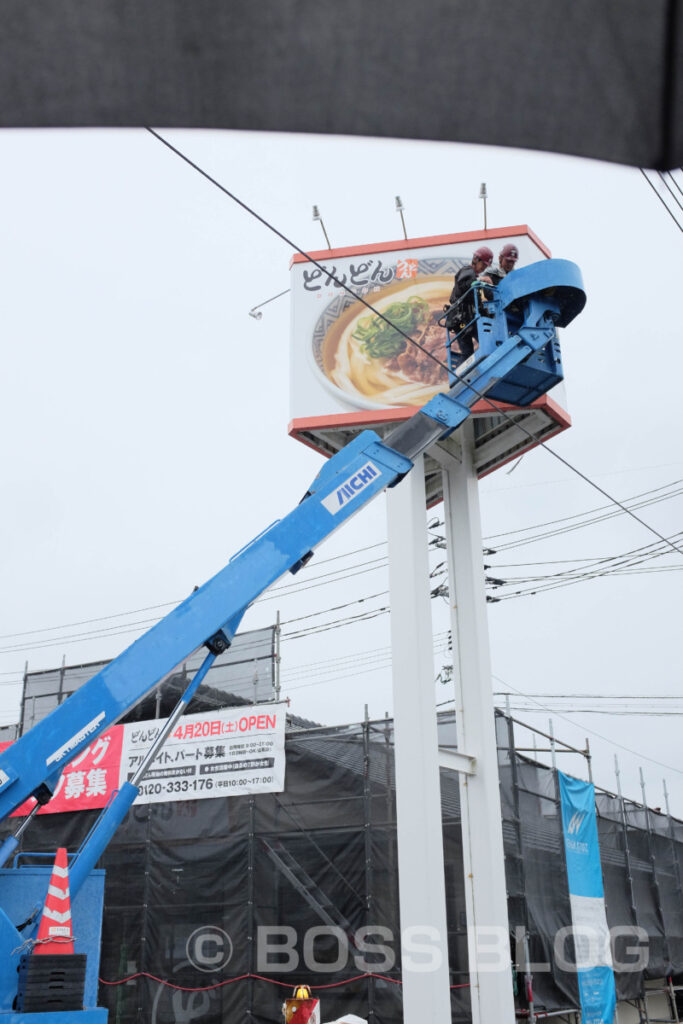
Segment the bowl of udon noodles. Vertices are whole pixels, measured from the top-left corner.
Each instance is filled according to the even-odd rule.
[[[408,280],[396,281],[366,296],[367,300],[385,319],[376,315],[361,302],[344,293],[336,296],[319,317],[313,334],[311,354],[316,368],[328,390],[359,408],[374,409],[405,406],[421,406],[436,394],[448,388],[448,375],[444,365],[447,359],[445,329],[437,324],[453,285],[453,270],[448,274],[422,274]],[[417,343],[412,345],[405,335]]]

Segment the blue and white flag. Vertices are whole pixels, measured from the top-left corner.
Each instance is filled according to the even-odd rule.
[[[560,787],[561,807],[575,951],[583,1024],[612,1024],[616,1001],[614,977],[609,932],[606,918],[593,785],[558,772]]]

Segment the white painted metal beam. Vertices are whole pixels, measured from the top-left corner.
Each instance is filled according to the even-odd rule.
[[[475,774],[476,770],[476,758],[460,752],[439,747],[439,765],[441,767],[469,775]]]
[[[476,758],[476,774],[460,774],[460,786],[471,999],[473,1024],[514,1024],[515,1016],[510,959],[502,826],[483,561],[477,478],[473,455],[473,430],[471,420],[458,431],[463,461],[451,460],[443,470],[454,666],[457,747]]]
[[[396,801],[404,1024],[451,1024],[443,844],[428,555],[425,504],[424,462],[420,457],[411,473],[387,494],[389,568],[394,701]]]

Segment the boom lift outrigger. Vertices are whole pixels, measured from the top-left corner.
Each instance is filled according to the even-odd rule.
[[[579,268],[565,260],[546,260],[510,273],[477,312],[478,349],[463,365],[449,361],[451,386],[383,438],[367,429],[325,463],[298,506],[284,518],[273,523],[233,557],[226,566],[0,756],[0,819],[4,820],[31,795],[42,805],[50,800],[64,767],[99,734],[112,725],[194,650],[205,646],[207,656],[171,717],[163,740],[187,705],[216,656],[229,647],[247,607],[287,571],[294,573],[312,556],[314,548],[379,493],[399,482],[412,468],[413,460],[466,421],[475,402],[485,394],[526,406],[562,377],[556,328],[568,325],[586,304]],[[136,786],[158,751],[157,744],[133,780],[124,783],[112,803],[105,810],[69,866],[71,897],[77,894],[140,791]],[[11,1009],[16,993],[17,951],[36,929],[38,913],[26,907],[23,933],[0,908],[0,1021],[64,1021],[64,1014],[18,1014]],[[26,823],[0,847],[0,865],[5,864],[15,851]],[[76,1014],[82,1023],[103,1022],[105,1011],[92,1008]],[[15,871],[19,881],[23,866]]]

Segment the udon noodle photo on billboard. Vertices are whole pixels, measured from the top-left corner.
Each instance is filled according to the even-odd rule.
[[[362,303],[346,295],[337,297],[320,315],[312,338],[312,355],[327,387],[343,394],[347,401],[361,408],[379,408],[397,406],[421,406],[436,394],[448,388],[448,375],[446,369],[446,330],[437,323],[452,289],[453,279],[451,275],[418,275],[407,281],[396,281],[367,296],[368,301],[386,320],[374,313]],[[419,348],[406,340],[404,333],[419,344]]]

